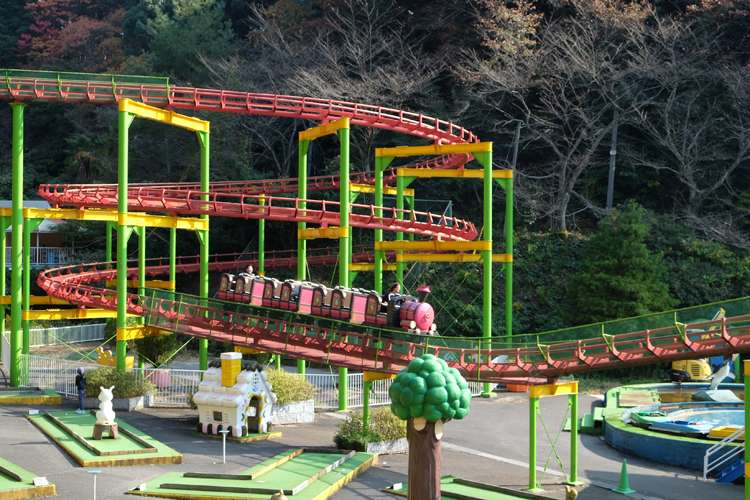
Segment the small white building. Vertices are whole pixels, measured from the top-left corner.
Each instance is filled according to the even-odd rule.
[[[199,391],[193,395],[193,400],[198,407],[199,415],[198,433],[217,434],[219,430],[230,430],[233,437],[242,437],[250,433],[263,433],[267,431],[273,405],[277,400],[261,364],[251,361],[242,366],[242,353],[227,352],[221,354],[221,363],[211,363],[204,376],[204,380],[199,385]]]

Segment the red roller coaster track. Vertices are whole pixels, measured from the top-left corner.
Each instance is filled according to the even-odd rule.
[[[502,382],[513,378],[548,377],[635,364],[727,354],[750,347],[750,315],[694,324],[554,344],[494,350],[481,339],[464,339],[468,348],[442,347],[425,345],[432,339],[422,336],[410,342],[330,329],[225,310],[218,306],[186,305],[170,298],[150,298],[129,294],[127,308],[129,313],[154,318],[159,327],[200,337],[339,366],[394,373],[405,367],[411,359],[427,349],[447,359],[470,379]],[[353,124],[401,132],[442,143],[477,142],[477,137],[459,126],[422,115],[360,104],[308,98],[177,87],[86,81],[7,77],[5,88],[0,87],[0,98],[11,99],[116,104],[120,98],[134,99],[153,106],[311,119],[326,122],[348,116]],[[300,211],[299,200],[270,197],[268,206],[258,206],[258,196],[296,192],[295,180],[212,184],[209,202],[202,202],[196,185],[133,185],[128,193],[130,208],[175,213],[302,221],[324,224],[338,224],[337,203],[308,200],[310,207]],[[116,292],[89,284],[115,278],[116,271],[103,264],[52,269],[40,274],[38,283],[51,295],[82,307],[117,308]],[[352,226],[387,229],[457,240],[476,238],[476,229],[468,222],[418,212],[383,209],[383,215],[375,215],[378,206],[352,205]],[[82,207],[115,207],[118,199],[115,186],[42,186],[39,193],[54,204]],[[209,268],[214,271],[236,269],[238,261],[215,257]],[[198,258],[181,258],[178,265],[181,272],[198,272]],[[338,181],[333,177],[310,180],[315,189],[334,189]],[[148,275],[164,275],[169,267],[162,259],[147,268]],[[467,158],[455,157],[441,160],[444,168],[463,166]],[[719,326],[716,330],[698,335],[686,334],[686,328],[697,329],[711,325]],[[372,182],[367,173],[359,176],[355,182]],[[510,362],[491,362],[504,354]],[[130,268],[128,276],[136,276],[137,268]]]

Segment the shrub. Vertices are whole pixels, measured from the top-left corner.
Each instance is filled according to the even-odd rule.
[[[371,412],[369,433],[363,430],[363,414],[353,414],[338,425],[338,431],[334,437],[334,441],[340,449],[355,449],[363,447],[370,443],[406,438],[406,422],[399,419],[393,414],[388,406],[381,406]]]
[[[98,397],[100,391],[100,387],[108,388],[114,385],[113,396],[116,398],[127,398],[143,396],[147,394],[155,392],[155,385],[145,380],[138,380],[135,374],[120,371],[115,368],[101,368],[87,372],[87,386],[86,397]]]
[[[315,390],[315,388],[306,378],[284,370],[267,370],[268,381],[272,384],[273,390],[277,397],[277,404],[284,404],[299,401],[305,401],[313,398]]]

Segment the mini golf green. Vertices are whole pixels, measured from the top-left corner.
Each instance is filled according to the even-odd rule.
[[[293,494],[294,500],[322,500],[327,498],[349,481],[368,468],[377,463],[378,455],[371,453],[343,452],[336,450],[296,449],[282,453],[239,474],[223,474],[220,467],[213,468],[210,473],[204,471],[193,473],[170,472],[147,483],[144,490],[136,489],[127,492],[127,494],[172,498],[234,499],[242,500],[255,499],[267,500],[272,494],[282,490],[289,496]]]
[[[0,391],[0,405],[62,405],[62,396],[51,389],[29,388],[2,388]]]
[[[74,458],[80,464],[85,467],[121,466],[132,465],[176,464],[182,463],[182,455],[121,420],[116,420],[120,431],[118,439],[111,439],[105,431],[105,439],[96,440],[92,438],[96,418],[93,413],[78,414],[72,411],[55,411],[34,415],[27,415],[28,419],[36,425]]]
[[[480,483],[451,476],[445,476],[441,478],[441,498],[450,499],[460,498],[463,500],[500,500],[523,499],[551,500],[550,498],[527,492],[514,490],[508,488]],[[405,497],[407,496],[407,483],[400,483],[398,488],[386,488],[382,491]]]
[[[42,486],[35,486],[33,480],[36,475],[23,469],[8,461],[0,458],[0,500],[10,500],[47,497],[55,496],[55,486],[51,484]]]

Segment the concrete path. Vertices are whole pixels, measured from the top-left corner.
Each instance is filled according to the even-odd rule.
[[[319,413],[314,424],[281,428],[283,435],[281,439],[242,444],[227,442],[227,464],[222,464],[222,441],[189,435],[197,423],[197,412],[189,410],[146,409],[142,411],[116,414],[119,418],[153,436],[183,454],[183,464],[175,465],[103,468],[97,480],[97,499],[126,499],[125,491],[169,471],[190,471],[238,473],[291,447],[330,445],[340,419]],[[528,462],[529,450],[528,433],[529,411],[528,397],[524,394],[500,393],[496,399],[473,399],[467,419],[446,423],[443,444],[443,474],[519,489],[528,486],[529,476]],[[630,497],[645,499],[682,500],[717,497],[727,500],[744,499],[744,489],[740,486],[702,483],[699,472],[666,466],[627,456],[611,448],[598,437],[581,435],[579,446],[579,478],[594,486],[579,487],[580,500],[621,500],[623,496],[604,488],[617,486],[623,458],[627,458],[630,486],[638,492]],[[45,476],[56,485],[58,497],[64,499],[93,498],[93,478],[62,450],[23,417],[29,408],[14,406],[0,407],[0,456],[40,476]],[[408,456],[404,455],[380,456],[379,464],[361,475],[331,498],[337,500],[398,499],[380,490],[394,483],[407,481]],[[542,415],[553,440],[561,426],[567,407],[567,397],[542,398],[541,405]],[[554,454],[542,482],[547,496],[560,500],[564,498],[563,476]],[[558,451],[567,472],[569,468],[570,433],[561,433],[558,443]],[[539,429],[538,466],[542,469],[551,449],[540,424]],[[583,395],[579,403],[581,413],[590,412],[592,406],[600,403],[597,398]],[[66,399],[63,408],[74,411],[75,401]],[[39,407],[40,410],[62,409],[57,407]]]

